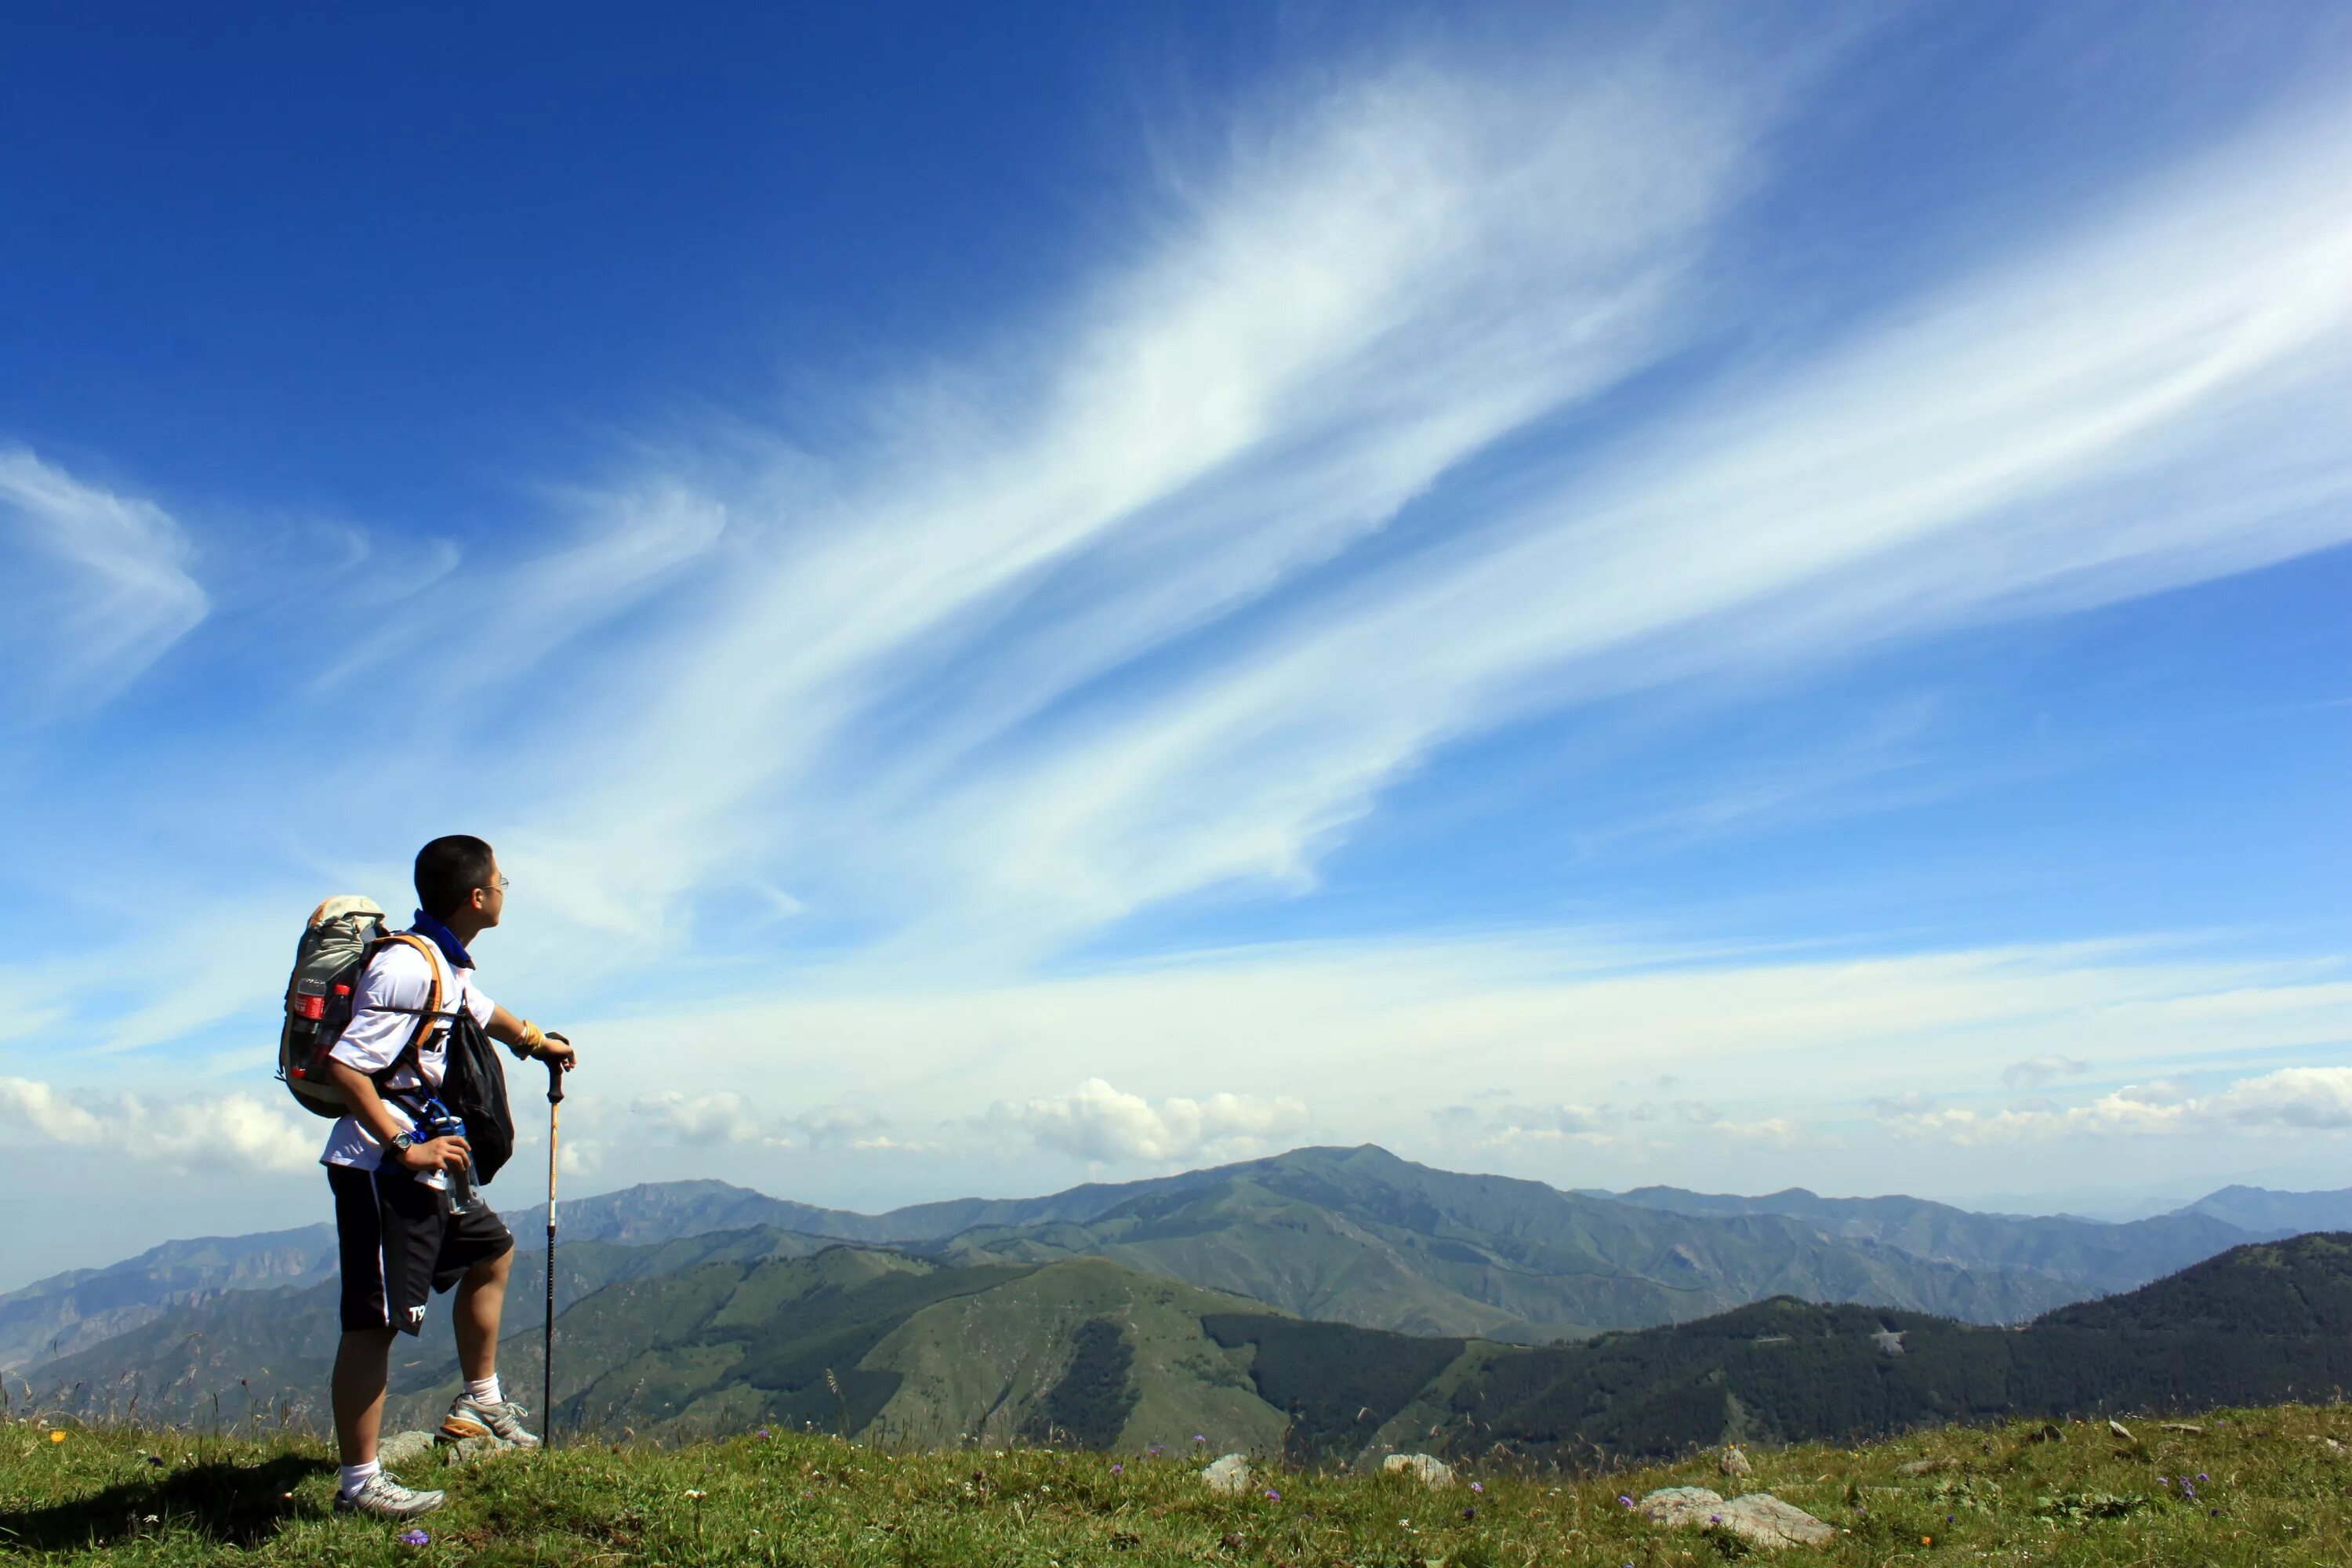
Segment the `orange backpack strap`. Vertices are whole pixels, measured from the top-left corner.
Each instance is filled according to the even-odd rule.
[[[441,1012],[445,996],[441,978],[441,965],[429,939],[413,932],[396,932],[378,938],[367,962],[371,963],[385,944],[399,943],[413,947],[427,961],[429,994],[425,1007],[421,1009],[414,1030],[399,1056],[377,1076],[379,1082],[388,1079],[403,1063],[419,1056]]]

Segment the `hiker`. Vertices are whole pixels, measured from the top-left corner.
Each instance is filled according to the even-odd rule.
[[[431,1294],[455,1289],[455,1327],[465,1384],[440,1429],[444,1437],[480,1437],[500,1447],[537,1447],[521,1406],[503,1397],[494,1362],[513,1242],[506,1225],[476,1195],[453,1214],[452,1177],[463,1194],[470,1154],[467,1139],[419,1131],[423,1101],[442,1089],[453,1032],[474,1025],[520,1056],[569,1070],[576,1061],[571,1045],[501,1008],[476,987],[468,944],[499,921],[508,883],[488,842],[452,835],[428,842],[416,857],[414,877],[419,906],[411,932],[424,942],[392,937],[379,943],[358,978],[351,1018],[326,1058],[350,1109],[334,1125],[321,1158],[334,1195],[341,1280],[341,1335],[332,1375],[332,1406],[341,1461],[338,1510],[403,1521],[442,1506],[442,1492],[411,1490],[380,1470],[376,1450],[394,1335],[421,1331]]]

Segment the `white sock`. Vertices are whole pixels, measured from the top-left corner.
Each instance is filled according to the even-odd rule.
[[[502,1403],[499,1377],[495,1373],[487,1378],[477,1380],[468,1380],[466,1384],[466,1393],[467,1396],[480,1403],[490,1405]]]
[[[340,1492],[346,1498],[357,1495],[368,1482],[380,1473],[380,1463],[374,1459],[357,1465],[341,1465],[341,1469]]]

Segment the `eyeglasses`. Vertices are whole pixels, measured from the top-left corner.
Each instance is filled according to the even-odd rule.
[[[496,879],[494,886],[496,889],[502,892],[508,889],[510,885],[509,879],[501,873]]]

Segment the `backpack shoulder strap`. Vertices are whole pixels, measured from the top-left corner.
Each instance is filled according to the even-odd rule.
[[[414,932],[398,932],[383,935],[372,942],[366,963],[372,963],[387,946],[396,943],[412,947],[426,961],[428,975],[428,994],[425,1006],[418,1012],[416,1023],[404,1048],[392,1063],[373,1076],[380,1088],[404,1064],[413,1066],[442,1010],[444,993],[441,978],[441,965],[429,940]]]

